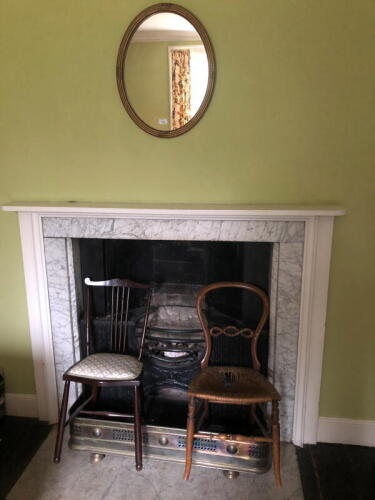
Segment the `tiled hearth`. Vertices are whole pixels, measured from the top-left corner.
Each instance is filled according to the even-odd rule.
[[[19,212],[29,309],[40,416],[54,422],[56,418],[57,398],[61,392],[61,374],[78,357],[78,329],[76,313],[75,239],[81,238],[265,242],[273,243],[273,248],[270,295],[271,299],[270,350],[269,370],[276,386],[282,394],[281,419],[283,439],[300,444],[316,440],[321,365],[333,219],[335,215],[341,215],[344,211],[334,208],[279,208],[233,207],[162,207],[55,205],[40,204],[36,206],[8,205],[5,209]]]

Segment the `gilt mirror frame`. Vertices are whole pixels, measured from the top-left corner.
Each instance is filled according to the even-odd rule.
[[[134,122],[144,131],[154,136],[162,138],[170,138],[182,135],[192,129],[200,120],[206,111],[212,97],[215,82],[216,68],[214,53],[212,45],[207,33],[202,23],[189,11],[183,7],[172,3],[158,3],[145,9],[136,16],[130,24],[123,37],[118,52],[116,68],[116,76],[118,89],[122,103],[125,109]],[[125,62],[130,43],[135,33],[141,24],[148,18],[153,15],[160,13],[174,13],[184,18],[193,25],[201,39],[205,49],[208,63],[208,78],[206,91],[200,107],[192,118],[185,124],[179,128],[171,130],[159,130],[148,125],[137,113],[130,102],[125,82]]]

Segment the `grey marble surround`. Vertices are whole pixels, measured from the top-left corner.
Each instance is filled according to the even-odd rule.
[[[76,308],[76,292],[74,267],[74,239],[80,238],[174,240],[272,242],[273,247],[271,282],[271,319],[269,371],[276,386],[282,395],[281,409],[280,415],[283,439],[289,442],[292,438],[300,306],[305,229],[303,221],[235,220],[180,219],[176,218],[164,219],[141,218],[70,217],[66,215],[62,217],[43,217],[44,252],[47,276],[57,384],[59,399],[62,395],[62,373],[78,359],[78,330]]]

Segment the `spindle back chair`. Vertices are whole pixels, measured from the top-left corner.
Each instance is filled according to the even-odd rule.
[[[89,278],[85,278],[84,282],[87,287],[86,310],[85,318],[86,332],[86,352],[91,355],[94,351],[93,328],[94,315],[93,294],[94,287],[105,287],[105,290],[109,292],[109,297],[105,293],[105,304],[104,308],[109,310],[107,317],[110,322],[109,343],[110,352],[120,354],[126,354],[128,346],[129,310],[131,294],[131,290],[144,290],[150,292],[151,286],[138,283],[124,279],[115,279],[103,281],[93,281]],[[142,331],[138,351],[135,355],[139,361],[143,354],[144,343],[147,324],[147,316],[141,325]],[[146,314],[148,315],[150,303],[150,296],[145,298],[148,302],[146,309]]]
[[[91,395],[82,403],[82,396],[73,404],[69,421],[79,414],[94,415],[101,417],[131,419],[134,423],[135,457],[137,470],[142,470],[141,403],[141,382],[140,377],[143,367],[141,360],[144,344],[148,321],[152,290],[152,286],[134,282],[126,279],[114,279],[102,281],[93,281],[89,278],[85,278],[85,282],[87,293],[85,313],[85,356],[66,371],[62,377],[65,382],[63,396],[60,411],[54,457],[56,463],[60,462],[63,437],[67,411],[70,383],[77,382],[91,387]],[[109,410],[97,410],[96,404],[100,395],[100,388],[109,386],[127,386],[133,388],[133,413],[120,413]],[[105,314],[106,323],[109,323],[109,340],[105,352],[96,352],[94,335],[95,331],[94,323],[96,319],[93,294],[98,290],[109,292],[104,294],[105,310],[109,307],[109,314]],[[143,295],[143,304],[137,303],[137,320],[140,316],[144,319],[141,324],[137,321],[137,328],[141,330],[140,339],[136,341],[138,352],[133,355],[126,354],[129,348],[129,321],[131,317],[132,295],[136,290]],[[133,336],[135,336],[135,322],[133,322]],[[141,307],[143,314],[138,314]],[[93,408],[86,409],[89,404]]]

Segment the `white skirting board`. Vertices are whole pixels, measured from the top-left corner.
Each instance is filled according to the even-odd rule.
[[[348,444],[375,447],[375,420],[357,420],[337,418],[321,417],[319,418],[318,433],[318,441],[328,443]]]
[[[38,410],[37,399],[35,394],[28,394],[6,393],[5,396],[6,415],[12,416],[25,417],[38,417]]]

